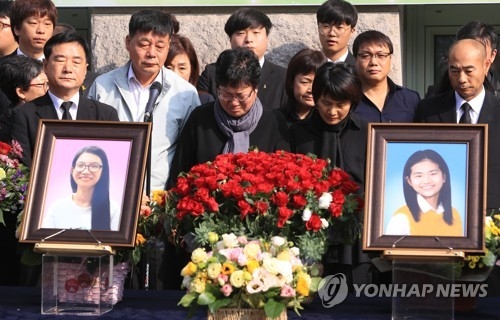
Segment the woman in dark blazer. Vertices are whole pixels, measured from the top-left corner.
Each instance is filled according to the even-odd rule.
[[[361,83],[353,67],[345,63],[337,63],[327,62],[317,70],[312,87],[312,92],[315,103],[315,108],[310,118],[293,124],[290,129],[291,148],[293,152],[306,154],[312,153],[331,162],[331,166],[338,167],[349,173],[360,186],[359,192],[363,193],[364,187],[368,123],[351,113],[362,97]],[[368,256],[363,253],[359,241],[352,245],[341,243],[339,234],[344,230],[333,230],[330,234],[331,245],[323,260],[326,274],[344,273],[352,290],[352,283],[370,283],[372,267]]]

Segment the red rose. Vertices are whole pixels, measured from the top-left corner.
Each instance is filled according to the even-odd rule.
[[[294,208],[299,209],[303,208],[307,203],[307,201],[305,197],[299,194],[294,194],[292,198],[292,204]]]
[[[322,225],[320,218],[317,214],[312,214],[310,218],[306,223],[306,229],[309,230],[316,232],[320,230]]]
[[[11,146],[8,144],[0,141],[0,154],[5,155],[9,154],[9,153],[11,150]]]
[[[266,201],[262,200],[258,200],[255,205],[258,212],[263,214],[267,212],[269,208],[269,204]]]
[[[355,192],[359,189],[359,185],[355,182],[351,180],[347,180],[349,181],[344,181],[342,185],[342,190],[344,194],[354,193]]]
[[[345,197],[343,192],[340,190],[336,190],[332,192],[332,198],[333,198],[332,202],[334,203],[342,206],[343,205],[345,201]]]
[[[345,180],[349,179],[349,176],[346,172],[341,169],[337,169],[339,168],[332,170],[329,177],[329,180],[333,187],[337,187],[341,185]]]
[[[254,211],[250,204],[246,201],[243,199],[239,199],[241,200],[238,200],[237,204],[240,210],[241,219],[244,219],[246,216]]]
[[[285,192],[281,191],[278,192],[271,197],[272,201],[279,207],[285,207],[288,201],[288,196]]]
[[[218,212],[219,210],[219,205],[215,199],[216,198],[210,197],[204,201],[204,203],[207,207],[209,211],[214,212]]]
[[[184,196],[188,194],[190,188],[189,187],[188,180],[184,177],[178,177],[176,187],[174,188],[174,192],[179,194],[180,196]]]
[[[342,210],[343,206],[335,203],[334,204],[333,200],[329,207],[329,209],[333,217],[337,217],[341,216],[342,212]]]
[[[278,210],[278,215],[279,219],[288,220],[289,218],[293,216],[293,211],[290,209],[286,207],[279,207]]]

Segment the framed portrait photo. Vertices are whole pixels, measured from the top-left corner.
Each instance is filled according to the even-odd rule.
[[[19,241],[26,243],[39,243],[52,244],[54,248],[61,246],[95,245],[97,243],[112,247],[134,247],[136,228],[142,197],[144,180],[151,128],[151,123],[133,123],[129,122],[41,120],[34,154]]]
[[[487,125],[419,124],[374,123],[369,125],[366,187],[365,192],[365,214],[363,247],[364,251],[387,251],[393,254],[424,256],[445,253],[477,253],[484,252],[484,219],[486,207]]]

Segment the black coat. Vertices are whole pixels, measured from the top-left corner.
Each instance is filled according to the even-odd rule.
[[[222,154],[227,138],[218,127],[216,122],[214,108],[215,102],[212,102],[195,108],[189,117],[179,137],[174,157],[171,166],[169,177],[167,184],[167,189],[175,185],[179,173],[189,171],[194,165],[214,160],[217,155]],[[263,108],[263,113],[255,129],[250,135],[250,147],[257,147],[259,151],[268,152],[273,152],[277,150],[281,150],[290,151],[287,123],[280,111]]]
[[[368,126],[367,122],[351,113],[347,116],[351,118],[350,119],[340,136],[343,161],[344,165],[343,170],[350,174],[353,179],[360,185],[360,193],[364,192],[365,173]],[[311,153],[320,156],[322,153],[323,142],[322,119],[315,109],[309,120],[294,123],[290,128],[290,140],[292,152],[304,154]]]

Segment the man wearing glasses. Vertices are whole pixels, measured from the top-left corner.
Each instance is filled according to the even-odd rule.
[[[353,66],[355,65],[355,59],[348,49],[348,43],[351,37],[354,33],[357,22],[358,16],[356,8],[348,2],[341,0],[328,0],[321,5],[318,10],[316,15],[317,19],[319,37],[320,43],[322,47],[322,51],[329,60],[333,62],[345,62]]]
[[[117,111],[111,106],[92,100],[87,99],[81,95],[79,90],[84,80],[90,55],[90,49],[85,39],[75,33],[62,33],[51,37],[44,47],[44,69],[49,82],[49,90],[46,94],[15,108],[13,114],[12,138],[20,143],[23,150],[23,161],[27,166],[31,166],[33,154],[36,142],[39,119],[81,120],[92,120],[119,121]],[[43,88],[46,84],[41,84]]]
[[[420,99],[418,92],[403,87],[395,84],[388,76],[391,69],[391,65],[393,50],[393,45],[389,37],[379,31],[371,30],[359,34],[355,39],[353,45],[353,51],[356,61],[356,65],[362,86],[363,94],[362,99],[354,111],[355,114],[369,122],[413,122],[415,110]]]

